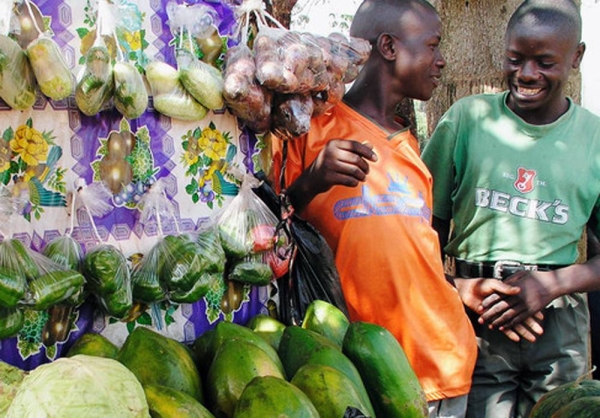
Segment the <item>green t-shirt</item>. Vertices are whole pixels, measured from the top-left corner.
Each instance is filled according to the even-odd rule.
[[[511,111],[506,105],[507,92],[470,96],[457,101],[444,115],[423,152],[422,158],[432,172],[434,187],[434,215],[439,218],[454,221],[453,231],[445,251],[452,256],[473,261],[515,260],[526,263],[555,264],[561,265],[573,263],[577,258],[577,245],[587,223],[600,236],[600,118],[570,101],[569,110],[555,122],[547,125],[532,125],[525,122]]]

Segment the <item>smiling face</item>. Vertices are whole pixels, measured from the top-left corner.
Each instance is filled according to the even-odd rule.
[[[402,96],[422,100],[429,100],[433,94],[433,90],[439,85],[442,71],[446,63],[439,48],[441,37],[441,23],[439,15],[433,9],[420,8],[405,14],[403,18],[401,33],[402,41],[395,37],[394,41],[397,53],[396,57],[395,70],[397,79],[402,81]]]
[[[571,70],[579,67],[584,50],[584,45],[578,42],[578,38],[573,31],[566,31],[559,26],[548,23],[540,24],[534,24],[526,19],[522,19],[508,29],[506,37],[506,53],[504,61],[504,74],[509,90],[509,94],[507,102],[509,108],[526,121],[533,124],[546,124],[554,121],[567,111],[568,104],[564,91]]]

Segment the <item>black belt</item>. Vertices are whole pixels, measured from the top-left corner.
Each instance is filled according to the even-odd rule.
[[[563,265],[531,264],[526,264],[514,261],[478,262],[474,262],[458,259],[455,260],[456,272],[456,276],[460,278],[491,278],[504,279],[519,271],[548,271],[558,269],[567,266]]]

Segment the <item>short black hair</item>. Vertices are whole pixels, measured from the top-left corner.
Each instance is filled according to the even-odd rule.
[[[507,26],[507,33],[511,31],[516,25],[523,22],[531,26],[548,26],[555,27],[559,32],[572,35],[577,43],[581,42],[582,30],[582,21],[577,4],[572,0],[525,0],[516,10],[511,17]]]
[[[357,10],[353,19],[350,29],[350,36],[365,39],[373,43],[383,33],[402,35],[402,29],[398,24],[401,20],[402,15],[408,10],[417,9],[424,9],[433,11],[437,14],[436,10],[427,0],[364,0]]]

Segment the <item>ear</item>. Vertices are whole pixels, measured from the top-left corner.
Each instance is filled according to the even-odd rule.
[[[580,42],[577,47],[577,48],[573,57],[572,68],[575,69],[579,68],[585,52],[586,46],[584,42]]]
[[[393,35],[387,33],[383,33],[378,36],[377,41],[377,48],[380,54],[384,59],[389,60],[396,60],[396,47],[395,43],[396,39]]]

